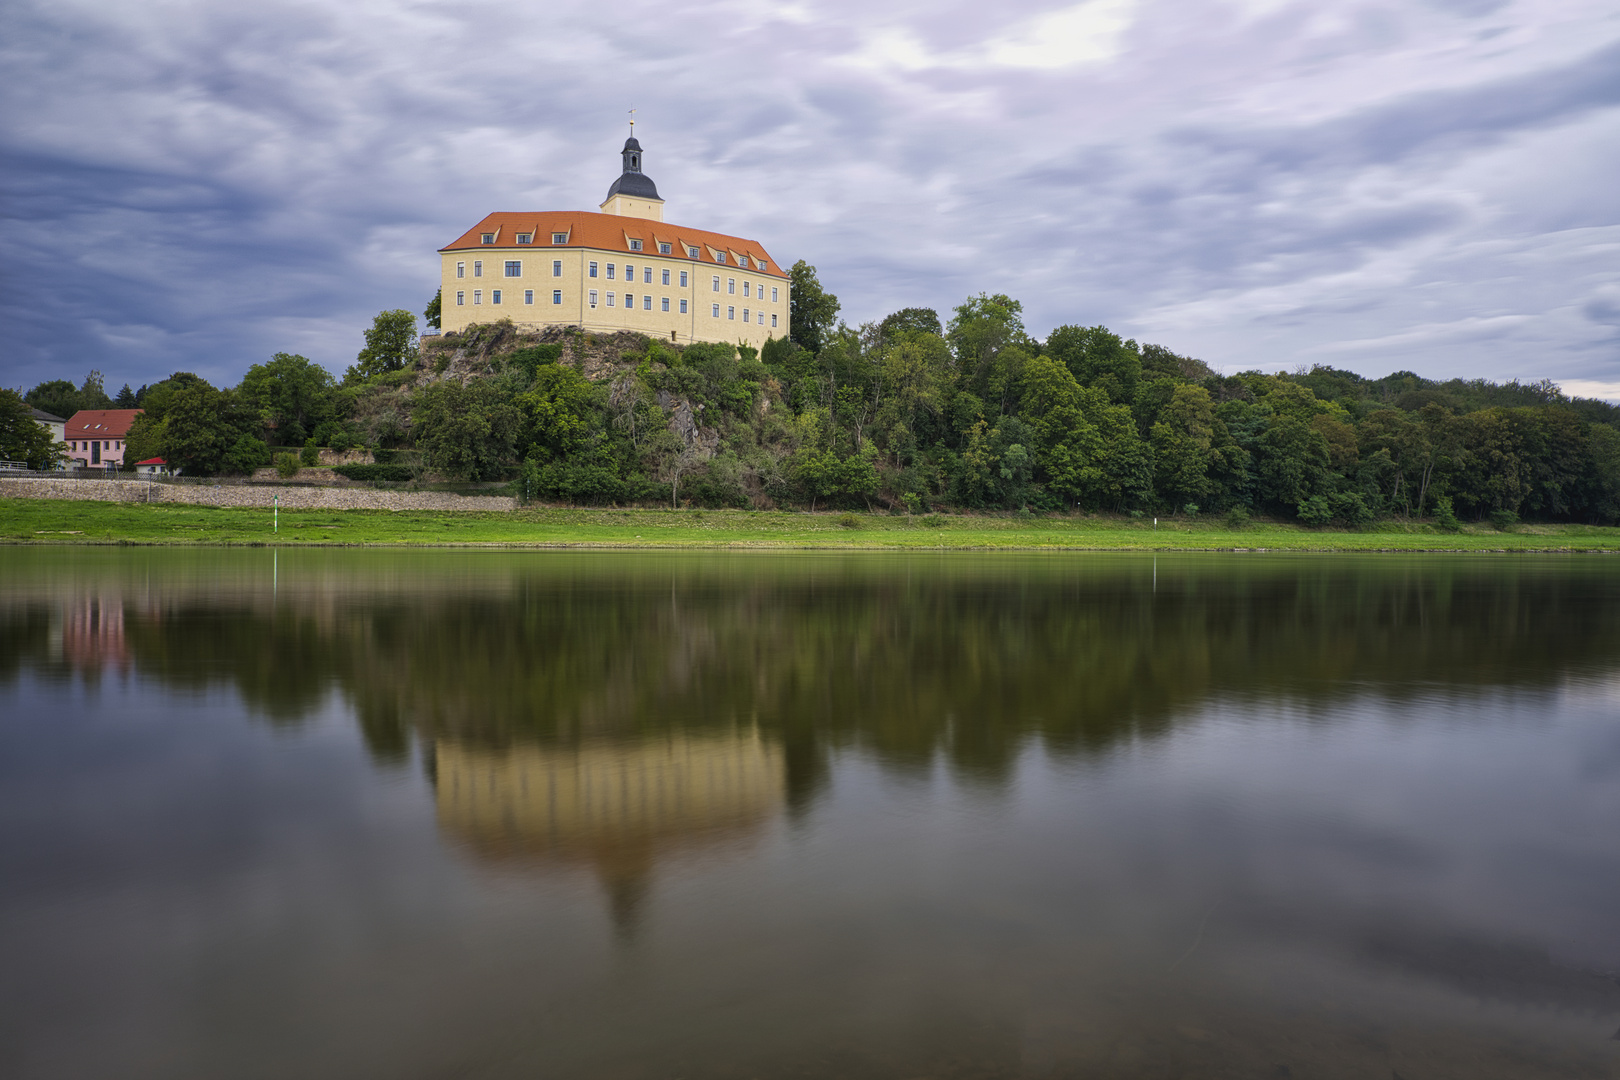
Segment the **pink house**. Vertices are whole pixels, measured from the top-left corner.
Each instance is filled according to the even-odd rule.
[[[116,469],[122,466],[126,435],[135,417],[144,413],[141,409],[120,410],[80,410],[66,424],[64,439],[68,444],[68,458],[74,467]]]

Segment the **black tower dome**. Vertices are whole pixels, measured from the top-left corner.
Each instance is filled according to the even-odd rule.
[[[622,152],[623,160],[623,173],[611,186],[604,202],[618,195],[660,200],[654,182],[641,171],[642,147],[633,135],[626,141]]]

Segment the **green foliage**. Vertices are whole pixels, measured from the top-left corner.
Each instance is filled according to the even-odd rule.
[[[310,437],[300,450],[299,457],[301,465],[305,467],[315,467],[319,462],[319,446],[314,437]]]
[[[26,462],[32,469],[43,470],[53,467],[65,446],[54,441],[49,430],[34,420],[30,406],[13,390],[0,388],[0,460]]]
[[[110,409],[116,406],[106,393],[101,372],[92,369],[78,387],[66,379],[51,380],[37,385],[24,396],[23,400],[30,406],[68,421],[77,411]]]
[[[1223,523],[1228,529],[1240,530],[1249,526],[1252,520],[1251,516],[1243,506],[1232,506],[1223,518]]]
[[[400,370],[415,361],[418,349],[415,316],[408,310],[396,309],[381,312],[375,317],[373,327],[364,332],[365,346],[359,353],[355,364],[349,369],[346,378],[351,381],[369,380],[383,374]]]
[[[237,439],[225,456],[224,463],[224,471],[236,474],[248,474],[271,463],[271,452],[263,440],[251,435],[244,434]]]
[[[789,336],[794,343],[813,354],[819,353],[833,330],[840,306],[837,297],[823,289],[814,268],[801,259],[790,268],[790,303]]]
[[[840,527],[848,529],[859,528],[860,522],[855,514],[847,512],[838,516],[837,523]]]
[[[336,382],[326,370],[302,356],[278,352],[267,363],[251,365],[238,390],[244,403],[255,410],[260,424],[280,445],[301,445],[313,430],[324,443],[319,433],[334,426],[337,411]]]
[[[1513,510],[1500,509],[1491,512],[1489,518],[1493,527],[1500,531],[1508,531],[1519,522],[1518,516]]]
[[[412,416],[416,443],[429,467],[456,478],[481,481],[500,477],[513,459],[523,420],[520,410],[507,401],[493,382],[482,378],[463,385],[451,379],[435,383],[418,394]]]
[[[442,305],[442,288],[437,291],[425,310],[423,314],[426,325],[436,329],[441,328]]]
[[[279,476],[284,479],[289,479],[296,475],[300,468],[300,460],[299,455],[288,452],[284,452],[274,455],[274,465]]]
[[[1460,529],[1460,523],[1454,512],[1452,499],[1448,496],[1440,496],[1436,501],[1435,520],[1438,527],[1444,531],[1455,532]]]

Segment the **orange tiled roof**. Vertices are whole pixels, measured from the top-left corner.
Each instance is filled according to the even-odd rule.
[[[75,413],[67,422],[64,439],[121,439],[125,437],[135,417],[144,413],[142,409],[121,410],[82,410]]]
[[[725,252],[728,266],[734,266],[737,254],[749,256],[749,270],[784,279],[789,274],[757,241],[640,218],[580,211],[518,213],[500,212],[491,214],[441,251],[470,250],[508,250],[523,251],[567,248],[585,248],[632,256],[652,256],[715,264],[714,253]],[[564,231],[570,235],[566,245],[552,245],[551,235]],[[515,239],[520,232],[533,235],[533,244],[519,245]],[[672,255],[659,256],[657,243],[672,243]],[[645,250],[636,253],[630,249],[630,239],[642,240]],[[700,248],[700,257],[692,261],[686,252],[688,245]],[[482,233],[495,233],[495,243],[486,245],[480,242]],[[768,270],[757,271],[757,259],[765,259]]]

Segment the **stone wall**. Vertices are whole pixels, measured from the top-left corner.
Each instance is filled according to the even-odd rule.
[[[444,492],[409,492],[354,488],[263,487],[239,485],[207,486],[154,483],[138,480],[93,480],[0,478],[0,497],[37,498],[123,502],[159,502],[228,507],[271,507],[278,495],[282,509],[354,509],[476,511],[513,511],[517,501],[510,496],[465,496]]]

